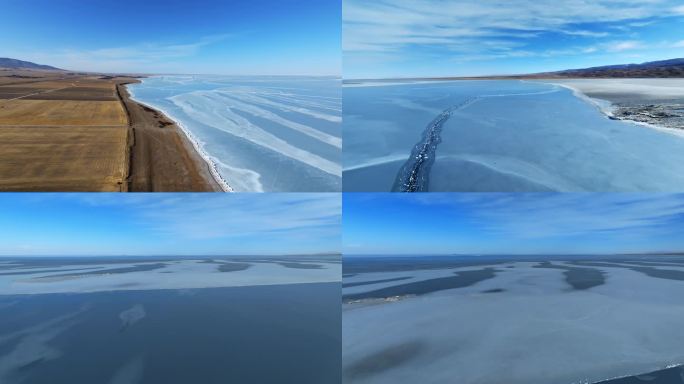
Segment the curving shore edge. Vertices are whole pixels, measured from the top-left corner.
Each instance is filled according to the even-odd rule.
[[[117,90],[128,116],[131,133],[130,151],[130,162],[128,178],[129,191],[148,192],[156,191],[195,192],[233,192],[232,188],[219,174],[215,164],[202,149],[197,140],[177,119],[173,119],[169,114],[135,99],[127,86],[139,81],[127,81],[117,84]]]
[[[207,165],[214,181],[218,184],[224,192],[234,192],[234,190],[223,176],[219,173],[217,164],[212,158],[202,147],[199,140],[192,133],[188,128],[184,126],[182,122],[167,111],[161,108],[148,104],[137,99],[131,89],[127,87],[130,99],[135,102],[145,107],[156,111],[167,118],[169,120],[173,121],[174,123],[184,135],[186,139],[197,153]]]
[[[197,153],[207,165],[213,179],[221,188],[225,192],[234,192],[234,190],[223,176],[219,173],[217,164],[212,158],[202,147],[199,141],[188,128],[184,126],[180,120],[174,117],[162,108],[157,108],[138,100],[131,96],[131,99],[137,103],[146,107],[157,111],[171,120],[177,125],[180,130],[184,134],[185,138]]]
[[[644,122],[627,118],[617,117],[614,112],[616,107],[612,101],[591,96],[580,89],[564,83],[552,82],[547,82],[548,84],[552,84],[570,90],[574,96],[582,100],[596,108],[609,119],[621,121],[649,128],[680,137],[684,137],[684,130],[676,128]]]

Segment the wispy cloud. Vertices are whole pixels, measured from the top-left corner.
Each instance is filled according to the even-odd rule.
[[[637,49],[643,47],[642,43],[638,41],[620,41],[618,42],[614,42],[606,44],[607,50],[611,52],[620,52],[624,51]]]
[[[202,37],[197,41],[181,43],[153,43],[145,42],[133,45],[101,48],[89,50],[74,50],[70,49],[44,52],[35,52],[29,51],[12,53],[12,55],[31,61],[46,63],[66,69],[108,72],[116,72],[137,71],[141,68],[157,68],[162,67],[173,68],[173,61],[192,57],[198,54],[202,48],[233,38],[233,34],[221,34]]]
[[[469,218],[483,230],[520,238],[531,238],[564,237],[602,233],[617,233],[646,236],[658,233],[684,232],[678,225],[672,225],[673,221],[684,217],[684,195],[610,194],[501,194],[443,195],[437,199],[420,198],[415,202],[426,205],[439,204],[456,209],[449,214],[466,212]]]
[[[125,206],[131,209],[140,224],[155,231],[182,238],[197,239],[236,238],[247,236],[263,236],[265,240],[277,236],[304,236],[325,235],[330,236],[340,234],[341,202],[338,196],[331,194],[265,194],[261,195],[249,194],[168,194],[163,197],[142,195],[137,195],[130,199],[123,199],[115,196],[106,198],[83,195],[79,197],[84,203],[96,206]]]
[[[372,61],[385,62],[393,59],[413,62],[433,60],[439,51],[442,59],[451,57],[460,60],[472,60],[467,57],[477,57],[481,60],[522,57],[549,57],[567,55],[580,55],[597,52],[620,52],[647,48],[647,45],[636,41],[639,30],[654,23],[684,12],[678,0],[598,0],[594,1],[574,0],[559,1],[551,0],[466,0],[455,2],[446,2],[438,0],[381,0],[377,1],[345,0],[343,8],[343,48],[347,65],[344,70],[354,70],[353,64]],[[514,55],[521,50],[525,55]]]
[[[341,200],[339,195],[320,193],[236,194],[176,193],[144,194],[80,194],[19,194],[0,200],[0,211],[11,205],[15,207],[11,214],[0,217],[0,255],[51,255],[190,254],[195,255],[240,253],[244,254],[338,252],[341,244]],[[26,217],[15,217],[20,210]]]

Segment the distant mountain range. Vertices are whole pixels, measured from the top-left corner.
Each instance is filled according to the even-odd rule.
[[[58,71],[62,71],[62,69],[47,65],[35,64],[37,63],[8,58],[0,58],[0,68],[18,69],[41,70]]]
[[[615,78],[641,77],[656,78],[665,78],[684,77],[684,58],[676,58],[667,60],[648,62],[637,64],[629,64],[604,66],[581,69],[574,69],[548,73],[531,75],[530,76],[550,75],[564,77],[575,77],[592,78],[596,77]]]

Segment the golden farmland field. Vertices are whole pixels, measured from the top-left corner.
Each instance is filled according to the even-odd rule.
[[[124,125],[128,124],[125,111],[119,101],[94,101],[72,100],[37,100],[18,99],[14,100],[0,100],[0,125],[75,125],[98,126]]]
[[[194,149],[178,126],[163,114],[134,102],[123,85],[138,82],[134,77],[65,72],[18,71],[0,68],[0,191],[222,191],[221,187],[213,178],[210,168]]]
[[[52,191],[119,191],[124,186],[128,168],[128,153],[127,149],[128,131],[126,126],[112,127],[20,127],[2,126],[0,130],[0,190],[29,191],[33,190]]]
[[[94,101],[72,100],[21,100],[0,100],[0,125],[81,125],[94,126],[127,125],[126,113],[119,101]]]
[[[110,79],[100,79],[93,77],[54,79],[54,73],[45,81],[30,79],[0,86],[0,191],[115,191],[126,190],[130,156],[129,144],[130,129],[126,111],[116,92],[116,83]]]

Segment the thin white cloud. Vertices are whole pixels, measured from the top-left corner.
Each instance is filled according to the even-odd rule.
[[[143,43],[127,46],[111,47],[88,50],[63,50],[51,52],[17,52],[11,54],[26,60],[45,63],[65,69],[74,70],[109,72],[138,72],[147,68],[151,71],[159,67],[173,68],[173,61],[179,59],[190,58],[198,54],[202,48],[230,39],[234,35],[228,34],[205,36],[197,41],[186,43],[171,43],[167,44],[153,43]]]
[[[619,52],[638,49],[642,48],[644,46],[641,42],[637,41],[619,41],[617,42],[613,42],[606,44],[607,50],[611,52]]]
[[[436,57],[435,52],[442,52],[441,60],[450,55],[457,61],[466,61],[521,57],[537,56],[543,58],[565,55],[584,55],[597,52],[619,52],[650,48],[650,44],[634,41],[638,30],[663,18],[684,13],[679,0],[591,0],[464,0],[453,2],[438,0],[344,0],[343,5],[343,47],[346,71],[354,73],[365,72],[364,65],[397,62],[428,62]],[[542,50],[533,48],[534,39],[546,34],[566,35],[563,45],[556,49]],[[495,41],[506,42],[515,46],[491,43]],[[513,56],[516,51],[526,52],[521,56]],[[611,45],[611,40],[624,39]],[[602,28],[588,28],[588,24]]]
[[[602,233],[620,233],[638,236],[646,236],[656,233],[679,231],[684,235],[684,229],[671,225],[673,219],[684,214],[684,195],[598,194],[504,194],[442,195],[438,198],[418,198],[419,204],[440,204],[446,206],[456,205],[459,209],[455,211],[462,215],[463,207],[468,207],[468,216],[480,229],[523,239],[530,238],[564,237]]]
[[[162,196],[133,195],[129,198],[82,195],[78,196],[84,203],[96,206],[125,206],[130,208],[141,224],[155,231],[187,239],[206,239],[229,238],[264,235],[264,239],[276,236],[332,236],[340,233],[341,203],[339,196],[332,194],[293,193],[287,194],[187,194],[170,194]]]
[[[251,253],[334,252],[339,250],[341,243],[341,199],[339,195],[322,193],[236,194],[169,193],[165,194],[47,194],[24,196],[19,200],[36,211],[36,220],[59,221],[52,209],[56,206],[73,206],[79,214],[65,219],[71,221],[61,236],[56,237],[41,230],[18,229],[0,233],[0,255],[61,255],[216,254],[242,252]],[[102,233],[95,231],[95,237],[83,236],[77,228],[99,228],[113,216],[119,217],[120,225],[126,229],[116,229]]]
[[[606,32],[597,32],[581,30],[577,30],[575,31],[560,31],[561,33],[572,36],[593,37],[605,37],[610,35],[610,33]]]

